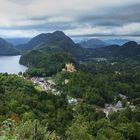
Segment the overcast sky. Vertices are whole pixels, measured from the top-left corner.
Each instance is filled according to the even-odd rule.
[[[38,34],[44,32],[42,33],[52,32],[56,30],[60,30],[64,31],[67,35],[140,35],[140,0],[0,0],[0,37],[32,37]]]

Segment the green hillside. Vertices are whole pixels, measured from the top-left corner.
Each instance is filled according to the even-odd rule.
[[[18,51],[9,43],[4,40],[5,39],[0,38],[0,54],[1,56],[6,55],[18,55],[19,53],[19,51]]]

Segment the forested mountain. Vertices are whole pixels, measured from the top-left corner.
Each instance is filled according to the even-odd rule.
[[[117,45],[111,45],[105,46],[108,45],[103,42],[93,39],[83,42],[80,43],[82,44],[78,44],[74,43],[72,39],[66,35],[61,31],[56,31],[52,33],[42,34],[41,34],[37,36],[32,39],[26,44],[18,46],[15,47],[21,51],[25,51],[23,52],[31,51],[32,54],[32,50],[39,50],[45,53],[56,52],[63,52],[68,53],[74,57],[79,60],[83,59],[99,57],[105,57],[109,58],[110,57],[130,57],[134,56],[139,57],[139,46],[136,42],[130,41],[121,46]],[[97,45],[98,43],[98,48],[94,47],[94,42],[96,42],[95,44]],[[85,47],[86,48],[82,48],[83,44]],[[104,43],[104,47],[103,45]]]
[[[16,46],[21,44],[25,44],[29,41],[30,41],[31,38],[5,38],[6,42],[7,41],[16,47]]]
[[[50,46],[55,46],[57,47],[58,45],[59,49],[61,46],[61,49],[65,49],[69,48],[70,50],[73,49],[73,46],[75,50],[74,51],[77,49],[75,47],[79,48],[78,47],[72,40],[72,39],[67,36],[61,31],[56,31],[53,33],[47,33],[45,34],[43,33],[37,36],[32,39],[26,44],[19,46],[16,47],[24,51],[31,50],[39,46],[41,46],[45,45],[45,47]]]
[[[95,49],[92,51],[93,53],[92,55],[95,57],[116,57],[131,58],[139,58],[140,56],[140,44],[139,46],[136,42],[132,41],[130,41],[121,46],[117,45],[113,45],[97,49]]]
[[[42,34],[32,39],[29,43],[31,46],[25,45],[28,49],[32,49],[31,51],[23,55],[20,60],[20,63],[30,67],[43,68],[49,75],[50,71],[51,73],[55,73],[58,71],[62,70],[62,69],[67,62],[71,62],[75,63],[75,60],[79,60],[85,58],[90,52],[90,51],[81,47],[79,46],[81,45],[76,44],[67,36],[62,32],[58,31],[55,32],[51,34]],[[39,37],[42,36],[43,36],[43,38]],[[32,48],[30,47],[32,46]]]
[[[90,40],[82,41],[81,40],[80,45],[84,48],[94,48],[92,49],[97,48],[101,48],[109,45],[109,44],[99,39],[88,39]]]
[[[117,39],[111,39],[111,36],[110,39],[105,39],[105,43],[106,42],[109,44],[113,44],[111,45],[115,44],[117,45],[121,45],[126,44],[124,43],[131,41],[128,39],[121,39],[121,37],[120,37]]]
[[[0,38],[0,55],[16,55],[20,53],[9,43],[4,40],[5,39]]]

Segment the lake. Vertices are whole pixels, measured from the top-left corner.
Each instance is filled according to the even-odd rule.
[[[19,64],[19,60],[21,56],[19,55],[17,56],[0,56],[0,73],[6,73],[7,72],[9,74],[18,74],[20,72],[25,72],[27,68],[27,67],[24,66]]]

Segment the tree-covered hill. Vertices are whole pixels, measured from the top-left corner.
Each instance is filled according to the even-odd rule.
[[[104,43],[99,43],[99,44],[98,48],[91,47],[87,48],[82,48],[80,44],[75,44],[71,38],[66,35],[61,31],[56,31],[52,33],[41,34],[37,36],[32,39],[27,43],[23,45],[15,46],[21,51],[31,51],[34,49],[39,49],[43,50],[47,52],[52,51],[59,51],[69,53],[74,57],[80,60],[83,59],[99,57],[108,57],[106,58],[115,57],[121,57],[126,58],[134,56],[139,58],[140,56],[140,49],[139,45],[135,42],[134,41],[130,41],[121,46],[117,45],[113,45],[107,46],[107,44],[102,47],[102,44]],[[90,40],[86,42],[85,41],[85,45],[87,43],[88,45],[88,42],[92,44],[92,46],[96,45],[96,41],[94,44],[94,40]]]
[[[132,41],[130,41],[126,43],[121,46],[117,45],[113,45],[101,48],[95,49],[92,51],[93,53],[92,55],[95,57],[104,57],[108,58],[112,57],[117,58],[115,57],[126,58],[140,58],[140,44],[139,46],[136,42]]]
[[[28,71],[26,72],[28,72],[33,76],[35,72],[35,75],[38,76],[42,76],[42,74],[45,75],[50,76],[57,73],[58,72],[63,70],[61,69],[65,67],[65,63],[67,63],[71,62],[75,64],[76,62],[76,60],[69,54],[65,52],[55,51],[47,51],[40,49],[38,50],[34,50],[22,56],[21,55],[20,63],[29,67]],[[36,75],[36,73],[37,73],[39,74]]]
[[[27,51],[39,48],[44,49],[47,51],[49,50],[56,51],[63,51],[71,54],[78,58],[82,57],[85,54],[83,54],[85,50],[79,46],[80,45],[74,43],[72,39],[67,36],[61,31],[56,31],[52,33],[42,34],[41,34],[37,36],[32,39],[26,44],[19,46],[17,46],[18,49],[22,51]]]
[[[97,48],[101,48],[109,45],[109,44],[99,39],[93,38],[94,39],[85,40],[80,42],[80,45],[84,48],[90,48],[94,49]]]
[[[0,38],[0,54],[1,56],[6,55],[15,55],[19,54],[19,51],[18,51],[9,43],[4,40],[5,39]]]
[[[33,50],[29,51],[31,52],[26,53],[21,57],[20,62],[20,63],[29,67],[32,68],[44,69],[44,73],[45,73],[48,75],[54,74],[59,71],[61,71],[65,64],[69,62],[76,63],[76,60],[79,60],[85,57],[86,57],[88,51],[83,48],[82,48],[77,44],[76,44],[67,36],[62,32],[58,31],[55,32],[51,34],[43,34],[44,37],[45,35],[45,39],[42,38],[42,37],[39,37],[43,35],[40,35],[32,39],[31,42],[35,42],[35,44],[33,46]],[[42,39],[46,41],[42,43]],[[38,39],[40,43],[38,45]],[[39,39],[41,38],[41,40]],[[29,47],[28,45],[27,47]],[[37,46],[34,46],[35,45]]]

